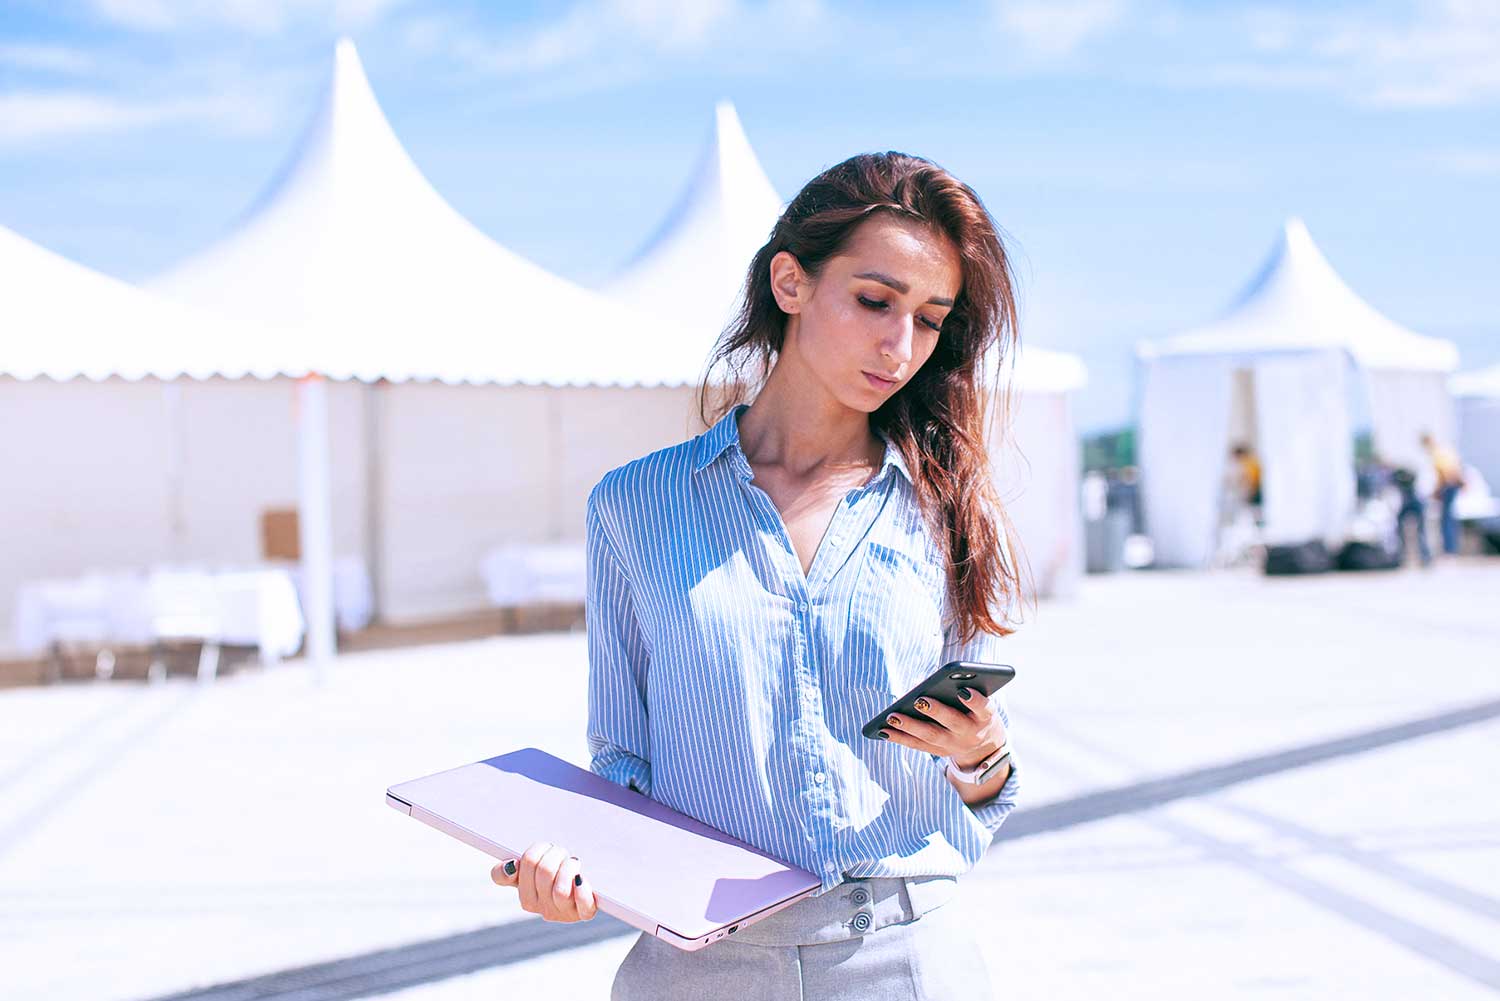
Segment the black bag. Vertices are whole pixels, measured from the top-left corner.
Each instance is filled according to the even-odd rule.
[[[1500,517],[1489,517],[1477,520],[1473,525],[1484,542],[1485,552],[1495,554],[1500,554]]]
[[[1376,544],[1360,541],[1350,541],[1340,551],[1337,558],[1337,568],[1342,571],[1382,570],[1399,568],[1400,564],[1398,555]]]
[[[1289,575],[1319,573],[1331,570],[1334,563],[1322,541],[1315,540],[1295,545],[1267,547],[1264,571],[1265,575]]]

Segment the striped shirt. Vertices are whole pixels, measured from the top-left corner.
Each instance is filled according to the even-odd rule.
[[[738,439],[740,404],[702,434],[609,471],[592,490],[587,505],[588,742],[593,770],[819,876],[825,893],[845,878],[965,873],[978,861],[1017,799],[1017,766],[995,799],[967,806],[945,776],[943,757],[861,735],[861,727],[942,664],[957,659],[997,662],[996,635],[979,633],[965,645],[953,636],[942,558],[919,510],[908,468],[889,437],[880,471],[843,497],[805,576],[778,509],[758,485]],[[1003,689],[989,699],[1010,731]]]

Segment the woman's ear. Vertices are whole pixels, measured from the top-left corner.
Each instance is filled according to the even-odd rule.
[[[804,291],[807,287],[806,277],[797,258],[788,251],[783,250],[774,255],[770,263],[770,285],[777,303],[784,313],[795,314],[800,312]]]

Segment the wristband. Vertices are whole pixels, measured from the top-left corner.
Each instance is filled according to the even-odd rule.
[[[947,759],[947,769],[956,780],[975,785],[983,785],[996,775],[1010,757],[1008,739],[994,754],[982,760],[970,769],[961,769],[951,758]]]

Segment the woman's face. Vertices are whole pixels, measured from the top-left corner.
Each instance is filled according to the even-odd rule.
[[[956,249],[947,237],[923,223],[880,213],[857,226],[841,253],[827,260],[815,282],[809,280],[794,257],[783,251],[771,261],[773,291],[782,309],[789,314],[782,356],[791,355],[837,402],[857,411],[874,412],[914,376],[934,351],[942,324],[961,289],[961,263]]]

